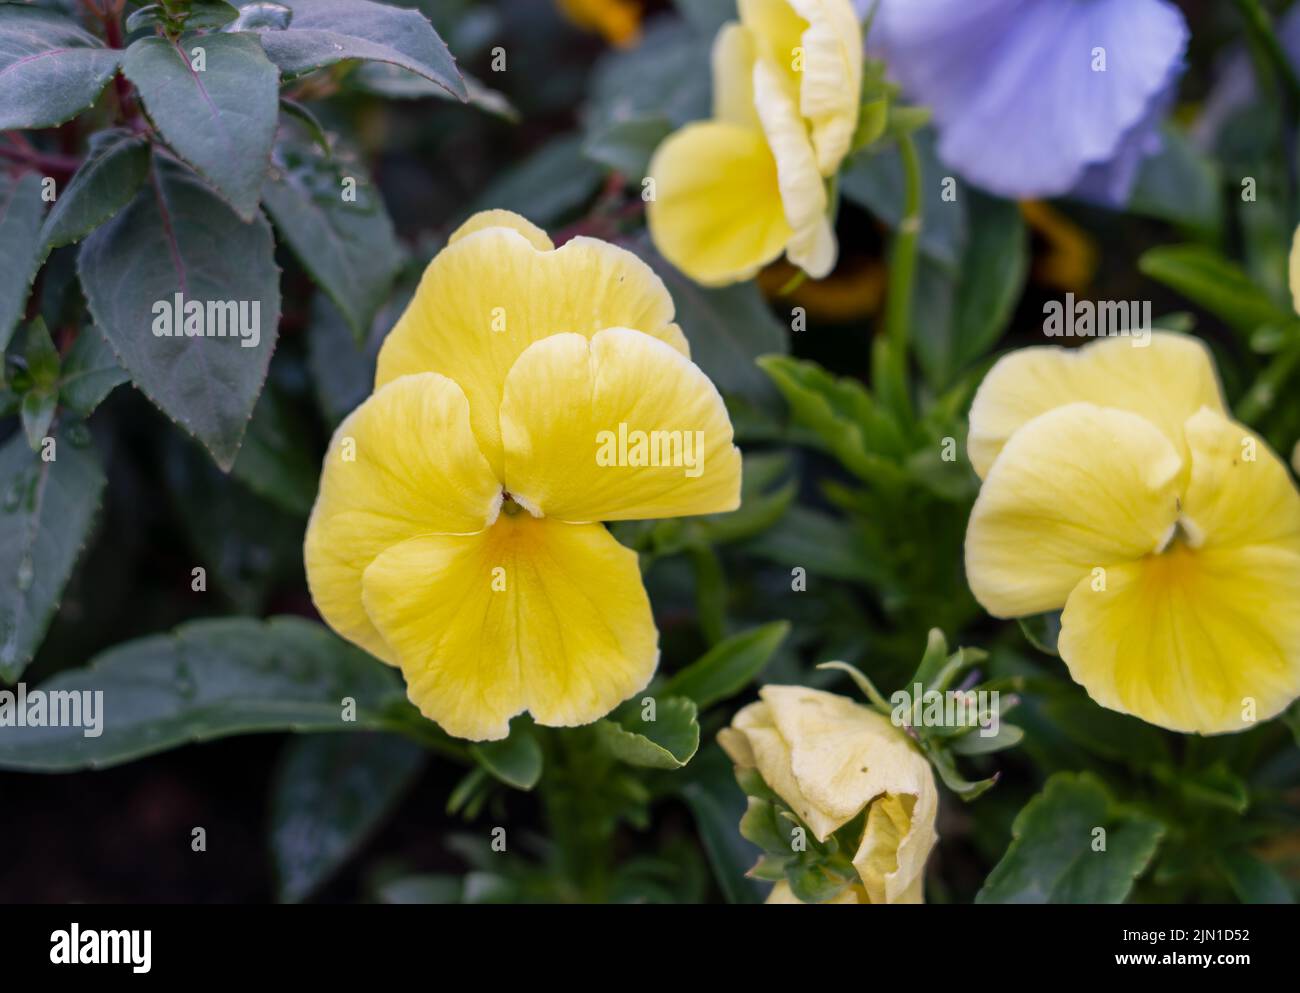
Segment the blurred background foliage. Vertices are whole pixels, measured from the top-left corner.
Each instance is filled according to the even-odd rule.
[[[833,658],[855,663],[887,694],[909,680],[933,629],[989,652],[981,671],[1017,688],[1018,749],[969,759],[971,772],[1000,780],[970,805],[945,792],[926,891],[931,902],[1015,899],[984,880],[1007,851],[1016,814],[1020,864],[1059,884],[1050,898],[1078,896],[1046,840],[1073,816],[1137,831],[1144,839],[1107,893],[1136,900],[1292,900],[1300,883],[1300,713],[1240,735],[1209,739],[1173,735],[1096,707],[1053,655],[1052,617],[1021,626],[984,617],[962,574],[964,528],[978,483],[962,453],[969,399],[997,354],[1041,341],[1043,305],[1070,292],[1093,299],[1153,300],[1160,325],[1195,332],[1213,347],[1233,409],[1287,458],[1300,435],[1300,327],[1286,290],[1286,255],[1297,216],[1293,96],[1247,42],[1234,5],[1187,1],[1194,47],[1162,154],[1147,162],[1128,210],[1113,213],[1073,202],[1012,204],[964,187],[947,203],[929,129],[920,130],[924,227],[906,352],[883,332],[888,247],[902,215],[904,175],[890,140],[857,152],[841,180],[839,266],[827,280],[790,286],[793,272],[779,263],[750,285],[702,290],[657,256],[644,231],[641,179],[653,148],[670,130],[710,112],[709,45],[735,6],[727,0],[584,2],[426,0],[408,4],[428,17],[465,74],[469,103],[458,103],[429,79],[385,62],[340,62],[288,82],[263,203],[277,232],[281,338],[238,456],[228,474],[127,381],[89,331],[74,245],[53,248],[24,311],[43,320],[64,357],[55,395],[75,415],[75,384],[92,383],[89,428],[67,416],[68,450],[91,451],[67,537],[85,545],[34,660],[7,675],[38,685],[96,659],[97,685],[122,686],[154,674],[171,688],[166,717],[142,712],[132,733],[101,755],[0,748],[0,768],[68,770],[62,777],[0,772],[0,838],[13,856],[0,869],[0,897],[11,900],[349,900],[486,902],[526,900],[757,901],[763,888],[744,875],[759,851],[736,832],[745,799],[713,737],[759,680],[853,691],[843,674],[814,667]],[[301,539],[328,433],[369,392],[377,348],[444,239],[471,211],[514,209],[562,239],[584,233],[620,242],[643,256],[666,279],[696,359],[727,398],[746,459],[743,509],[729,516],[616,525],[615,535],[639,552],[661,635],[664,739],[653,742],[620,728],[620,715],[570,734],[518,724],[507,742],[477,747],[446,738],[411,710],[392,674],[306,621],[251,619],[314,614],[302,576]],[[156,754],[166,747],[250,730],[327,729],[306,703],[308,686],[338,686],[361,702],[364,717],[352,734],[257,735]],[[333,261],[312,253],[315,216],[343,174],[363,177],[361,202],[351,217],[327,219],[352,246]],[[42,156],[78,157],[113,118],[107,101],[63,127],[32,136]],[[1,486],[23,501],[22,424],[8,417]],[[9,346],[10,370],[29,374],[44,345],[39,324],[24,324]],[[1257,66],[1266,81],[1233,107],[1221,98],[1225,77]],[[266,698],[283,709],[251,724],[230,701]],[[192,826],[207,826],[208,853],[190,853]],[[509,829],[509,854],[491,851],[496,825]],[[191,589],[196,563],[207,567],[207,590]],[[1242,201],[1242,176],[1256,179],[1255,201]]]

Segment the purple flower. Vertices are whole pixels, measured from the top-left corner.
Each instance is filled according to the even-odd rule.
[[[1125,203],[1143,159],[1159,149],[1159,121],[1173,99],[1189,35],[1182,13],[1167,0],[880,0],[867,42],[871,53],[885,59],[910,99],[931,107],[939,134],[938,152],[942,160],[972,184],[1011,199],[1071,194],[1113,205]],[[875,0],[855,0],[861,13],[869,12]]]

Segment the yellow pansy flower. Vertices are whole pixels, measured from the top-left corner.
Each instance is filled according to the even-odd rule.
[[[1229,418],[1208,350],[1192,337],[1154,332],[1146,348],[1127,338],[1105,338],[1080,349],[1032,347],[1004,356],[984,379],[971,408],[969,455],[984,482],[966,532],[966,569],[971,588],[982,605],[996,617],[1016,617],[1063,609],[1058,649],[1072,676],[1100,705],[1173,730],[1208,734],[1242,730],[1279,713],[1300,692],[1300,498],[1286,467],[1255,434]]]
[[[330,627],[382,660],[402,669],[413,704],[452,735],[479,740],[503,738],[511,718],[527,709],[543,725],[570,726],[592,722],[647,684],[658,662],[658,638],[634,552],[617,543],[600,522],[723,512],[738,507],[741,466],[726,408],[712,383],[692,362],[662,281],[636,255],[596,239],[577,237],[556,250],[544,232],[509,211],[489,211],[472,217],[429,264],[412,301],[382,346],[374,393],[340,425],[330,444],[304,547],[307,576],[314,603]]]
[[[663,256],[702,285],[721,285],[747,279],[782,254],[816,279],[829,274],[837,256],[826,178],[834,176],[850,147],[858,118],[863,62],[861,29],[849,0],[738,0],[740,21],[724,25],[715,39],[712,54],[714,119],[692,123],[669,136],[658,148],[648,169],[656,191],[646,210],[653,241]]]
[[[778,795],[821,842],[867,809],[864,832],[852,861],[861,882],[840,892],[833,903],[922,903],[924,866],[937,840],[935,825],[939,798],[930,765],[904,733],[879,712],[844,697],[806,687],[769,685],[760,689],[760,700],[738,711],[731,726],[719,732],[718,742],[740,769],[756,769],[770,789]],[[769,897],[769,903],[799,903],[786,882],[778,882]]]

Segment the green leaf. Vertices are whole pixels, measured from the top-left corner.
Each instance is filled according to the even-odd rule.
[[[318,405],[328,424],[333,427],[370,395],[373,389],[377,353],[383,339],[383,333],[372,332],[364,347],[359,345],[343,317],[324,293],[317,293],[313,298],[310,310],[310,326],[307,333],[308,365]]]
[[[30,290],[41,260],[39,235],[44,207],[41,195],[43,178],[34,172],[30,172],[16,180],[0,175],[0,259],[4,260],[0,267],[0,354],[7,347],[15,327],[23,315]]]
[[[931,260],[922,259],[914,301],[917,354],[930,382],[939,390],[949,386],[962,371],[987,353],[1006,329],[1022,293],[1029,270],[1029,238],[1017,204],[989,197],[972,190],[966,191],[967,231],[956,272],[948,272]],[[944,210],[952,210],[953,204],[944,204]]]
[[[81,727],[0,727],[0,768],[36,771],[61,771],[112,766],[181,745],[240,734],[275,731],[345,731],[390,728],[407,703],[396,673],[319,625],[293,616],[262,621],[238,618],[193,621],[167,632],[122,643],[94,657],[86,668],[63,671],[40,686],[41,691],[102,692],[102,734],[88,738]],[[355,721],[343,719],[347,700],[355,701]]]
[[[470,746],[470,753],[485,770],[500,781],[518,790],[531,790],[537,783],[543,770],[543,755],[540,745],[530,724],[521,720],[512,728],[508,737],[499,741],[478,743]]]
[[[1059,657],[1058,642],[1061,629],[1061,611],[1052,611],[1044,613],[1018,618],[1018,624],[1025,637],[1033,647],[1050,656]]]
[[[881,581],[879,565],[868,560],[864,554],[865,543],[852,524],[819,511],[795,504],[774,527],[746,543],[745,550],[763,558],[791,568],[803,568],[810,581],[825,579],[867,584]]]
[[[13,436],[0,449],[0,682],[15,682],[33,657],[54,615],[80,552],[88,540],[106,481],[94,451],[76,442],[76,431],[63,430],[56,436],[53,461],[45,462],[29,449],[22,434]]]
[[[110,392],[129,378],[117,362],[112,350],[98,329],[91,327],[82,328],[64,359],[59,385],[59,401],[81,417],[88,417]]]
[[[543,227],[549,227],[571,214],[588,201],[596,191],[603,177],[603,170],[581,155],[581,138],[574,135],[554,140],[520,162],[494,177],[469,209],[470,213],[480,210],[498,208],[514,211]]]
[[[698,709],[694,701],[681,697],[667,697],[656,700],[654,721],[642,720],[642,704],[639,698],[633,698],[616,710],[610,717],[596,723],[597,740],[608,753],[627,764],[644,768],[677,769],[686,765],[698,750],[700,730],[697,721]]]
[[[1292,888],[1278,871],[1242,849],[1218,854],[1216,862],[1240,901],[1247,904],[1294,904],[1296,900]]]
[[[1295,323],[1296,316],[1275,304],[1265,291],[1258,287],[1242,269],[1213,250],[1201,245],[1153,247],[1140,257],[1138,265],[1143,274],[1169,287],[1210,312],[1246,336],[1264,325]]]
[[[265,205],[281,235],[313,279],[333,301],[359,341],[366,337],[400,270],[404,256],[379,192],[359,169],[327,160],[308,148],[282,144],[277,151],[276,162],[263,190]]]
[[[314,504],[319,480],[319,466],[313,456],[314,444],[307,425],[299,410],[273,389],[266,389],[259,399],[232,471],[233,475],[252,491],[290,513],[305,518]]]
[[[759,675],[790,630],[789,622],[781,621],[761,626],[732,636],[716,645],[695,662],[673,675],[662,688],[663,695],[689,697],[702,710],[739,692]]]
[[[378,62],[366,62],[348,76],[348,83],[366,92],[392,99],[414,100],[431,98],[447,101],[458,101],[457,97],[441,86],[420,75],[390,64]],[[501,119],[514,123],[519,120],[520,114],[505,95],[489,87],[473,75],[462,72],[468,104]]]
[[[1074,743],[1107,760],[1120,762],[1147,773],[1158,764],[1169,760],[1169,752],[1164,735],[1156,728],[1135,718],[1100,707],[1084,694],[1071,690],[1041,702],[1041,707],[1048,720],[1058,729],[1064,732]]]
[[[1160,152],[1143,160],[1127,209],[1131,213],[1169,221],[1212,236],[1222,227],[1221,179],[1217,167],[1211,159],[1199,152],[1182,130],[1167,122],[1162,130],[1162,146]]]
[[[791,823],[779,815],[776,805],[769,801],[751,796],[747,798],[747,808],[739,823],[740,835],[755,844],[767,854],[786,858],[793,854]]]
[[[583,152],[590,159],[633,180],[639,180],[647,174],[649,161],[656,148],[673,129],[672,123],[664,117],[654,116],[615,122],[588,136],[583,144]]]
[[[432,81],[460,100],[467,99],[465,85],[450,51],[424,15],[418,11],[362,0],[283,0],[292,10],[292,17],[282,30],[264,30],[258,35],[267,54],[287,80],[345,60],[356,59],[388,63],[409,70]]]
[[[177,42],[158,37],[140,38],[127,49],[122,71],[137,88],[147,112],[170,147],[201,174],[226,199],[245,222],[256,215],[278,122],[278,73],[252,35],[218,32]],[[205,64],[201,71],[193,67],[201,48]]]
[[[72,21],[52,11],[26,4],[0,4],[0,130],[49,128],[60,125],[93,104],[118,67],[121,53],[104,47],[99,40]]]
[[[271,227],[260,216],[247,225],[191,173],[155,158],[153,179],[131,204],[85,239],[80,249],[79,272],[91,314],[134,383],[167,415],[202,443],[225,471],[233,465],[274,349],[281,300]],[[257,336],[196,337],[154,335],[158,307],[173,304],[179,293],[186,304],[222,304],[246,305],[250,323],[255,310],[260,319]]]
[[[422,768],[426,753],[419,745],[388,733],[310,735],[290,739],[280,760],[272,787],[270,840],[276,871],[278,900],[288,903],[304,900],[338,870],[390,814]]]
[[[756,284],[752,282],[714,289],[701,287],[663,259],[643,238],[630,246],[644,258],[664,281],[677,308],[676,319],[690,343],[692,360],[704,370],[723,393],[744,396],[757,403],[772,399],[772,385],[755,364],[760,356],[782,354],[788,351],[787,330],[775,316]]]
[[[58,380],[60,369],[60,360],[58,352],[43,319],[38,316],[28,326],[25,338],[25,356],[28,374],[35,385],[42,387],[52,386]]]
[[[57,391],[47,388],[34,388],[23,397],[20,410],[21,419],[24,433],[31,451],[38,452],[47,436],[57,408]]]
[[[800,860],[787,866],[786,871],[786,878],[795,897],[805,904],[821,903],[834,899],[855,881],[853,875],[836,871],[826,863],[807,860]]]
[[[759,888],[746,873],[758,854],[754,847],[740,836],[736,828],[745,808],[745,801],[734,787],[731,764],[718,746],[714,745],[702,750],[690,766],[673,781],[679,781],[680,794],[691,812],[715,878],[727,902],[734,904],[751,904],[759,902]]]
[[[903,478],[903,469],[880,455],[874,444],[884,444],[892,428],[864,386],[851,378],[835,378],[815,363],[782,356],[763,356],[758,363],[773,380],[789,405],[794,422],[806,428],[851,472],[868,481],[880,479],[896,482]]]
[[[89,155],[56,200],[45,221],[40,234],[43,253],[48,254],[52,249],[77,242],[110,218],[131,201],[147,176],[149,164],[149,144],[142,138],[123,131],[114,130],[96,135]]]
[[[1146,815],[1125,810],[1116,803],[1100,780],[1088,774],[1057,773],[1048,780],[1043,790],[1021,810],[1012,826],[1012,843],[975,898],[977,903],[1117,903],[1125,901],[1136,879],[1146,870],[1164,833],[1164,825]],[[1093,850],[1104,841],[1104,850]]]
[[[584,115],[584,130],[588,137],[599,134],[618,124],[656,118],[667,120],[674,128],[711,115],[710,50],[715,31],[701,31],[689,24],[664,19],[647,26],[639,43],[630,49],[607,52],[595,65],[588,87],[588,103]],[[736,18],[734,5],[730,19]]]

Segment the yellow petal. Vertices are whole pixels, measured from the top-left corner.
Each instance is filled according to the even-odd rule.
[[[544,231],[522,216],[512,211],[501,209],[492,209],[477,212],[469,218],[448,237],[448,244],[453,244],[479,231],[496,227],[508,228],[519,233],[538,251],[550,251],[554,249],[552,241]]]
[[[647,220],[654,245],[666,259],[697,282],[713,287],[751,278],[763,266],[781,254],[791,234],[782,203],[775,162],[761,130],[727,122],[713,121],[692,123],[670,135],[656,150],[648,171],[655,183],[655,198],[647,204]]]
[[[874,904],[923,903],[923,870],[926,859],[937,838],[933,827],[937,809],[937,792],[932,788],[917,795],[889,793],[876,799],[870,806],[863,838],[853,863],[863,883],[869,902]]]
[[[757,54],[779,71],[790,89],[797,92],[801,78],[796,66],[799,50],[803,43],[803,35],[809,26],[788,0],[737,0],[741,22],[752,34]]]
[[[716,120],[756,129],[760,126],[753,100],[752,70],[756,55],[752,36],[746,28],[734,21],[722,26],[714,40],[711,53],[713,88],[713,115]]]
[[[325,458],[319,493],[307,527],[304,555],[310,593],[321,615],[339,633],[385,661],[393,662],[383,640],[363,611],[361,581],[363,571],[382,550],[417,535],[433,533],[468,533],[484,529],[500,506],[501,486],[480,452],[470,428],[468,403],[458,385],[431,372],[402,378],[377,391],[338,427]]]
[[[973,508],[966,536],[965,557],[968,582],[978,601],[995,617],[1016,617],[1061,608],[1078,582],[1097,568],[1134,560],[1158,548],[1166,540],[1177,518],[1182,463],[1173,445],[1149,420],[1127,411],[1076,402],[1039,415],[1015,432],[992,466]]]
[[[1281,712],[1300,692],[1300,571],[1300,554],[1280,546],[1265,545],[1194,549],[1179,540],[1163,553],[1106,569],[1104,588],[1086,579],[1070,594],[1063,615],[1058,648],[1072,675],[1098,704],[1172,730],[1208,734],[1244,730]]]
[[[767,142],[776,162],[778,181],[784,213],[792,232],[786,247],[787,257],[814,278],[823,278],[833,268],[836,256],[836,244],[828,216],[828,198],[808,129],[799,112],[796,91],[790,89],[782,74],[765,59],[755,62],[753,73],[755,103]]]
[[[500,414],[507,491],[521,504],[548,517],[578,522],[659,518],[734,510],[739,504],[741,461],[724,403],[707,376],[682,355],[661,342],[634,330],[615,328],[599,332],[589,340],[580,335],[556,335],[530,346],[520,357],[508,376]]]
[[[1206,347],[1197,339],[1177,334],[1153,332],[1146,347],[1135,347],[1136,338],[1104,338],[1077,349],[1046,346],[1021,349],[1002,358],[985,377],[971,406],[968,451],[974,470],[983,478],[1010,436],[1027,421],[1051,409],[1079,400],[1127,410],[1145,417],[1164,433],[1186,461],[1187,451],[1182,431],[1185,420],[1205,405],[1221,413],[1225,409],[1213,363]]]
[[[436,371],[457,381],[469,400],[472,428],[488,461],[500,472],[502,461],[497,414],[506,376],[518,355],[535,341],[563,331],[590,335],[611,325],[634,328],[662,340],[686,355],[688,350],[680,329],[673,321],[674,305],[660,278],[631,252],[595,239],[578,237],[553,251],[538,250],[535,229],[520,231],[518,223],[508,226],[490,226],[460,236],[432,259],[410,304],[385,341],[378,360],[377,387],[414,372]]]
[[[810,25],[802,34],[803,68],[800,90],[800,113],[810,122],[818,166],[823,176],[833,176],[848,151],[857,126],[862,86],[863,44],[862,31],[849,0],[790,0],[791,7]]]
[[[1192,471],[1183,504],[1184,524],[1195,540],[1206,547],[1221,548],[1253,544],[1280,545],[1300,553],[1300,498],[1288,469],[1264,441],[1248,429],[1206,408],[1189,418],[1184,431],[1192,454]]]
[[[455,736],[481,741],[507,736],[509,719],[527,708],[543,726],[576,726],[596,720],[648,684],[658,661],[657,635],[635,554],[618,543],[601,525],[569,525],[520,513],[503,513],[492,527],[479,535],[417,537],[387,550],[364,572],[364,603],[378,630],[393,649],[407,682],[409,696],[424,714]]]

